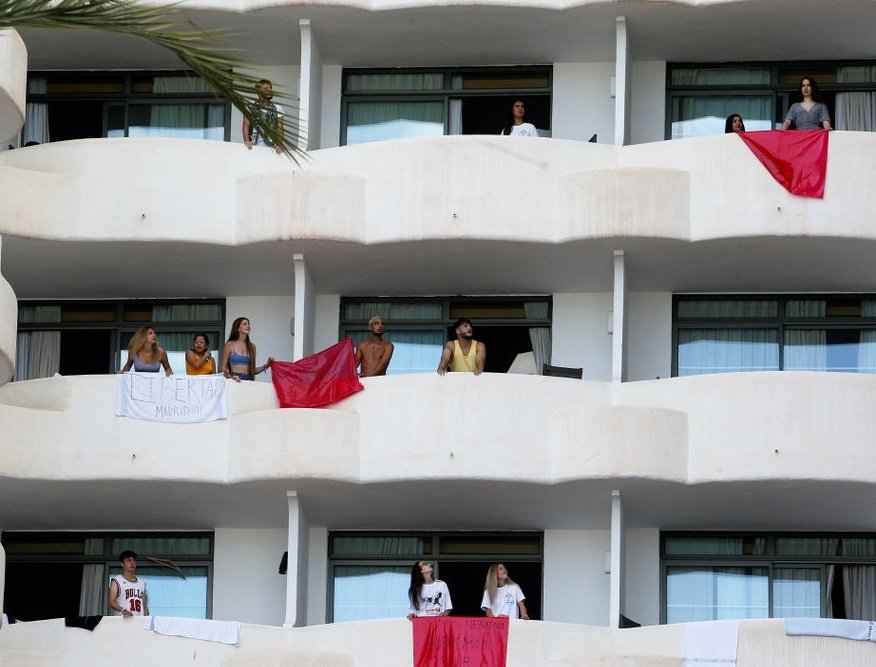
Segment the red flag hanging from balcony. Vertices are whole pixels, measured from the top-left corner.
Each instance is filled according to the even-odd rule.
[[[825,130],[794,131],[768,131],[740,132],[738,135],[775,179],[792,194],[823,199],[826,176],[829,131]]]
[[[302,407],[315,408],[335,403],[355,393],[364,389],[358,378],[352,340],[345,339],[320,352],[295,362],[273,362],[271,367],[273,384],[282,408]]]
[[[412,618],[414,653],[413,667],[455,667],[459,666],[480,667],[505,667],[506,663],[509,622],[508,618],[426,616]]]

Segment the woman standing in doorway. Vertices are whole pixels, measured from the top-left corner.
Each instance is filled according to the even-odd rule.
[[[249,319],[245,317],[239,317],[233,322],[228,340],[223,348],[221,360],[221,372],[227,377],[236,381],[247,380],[254,380],[255,376],[266,371],[272,364],[273,358],[269,357],[264,365],[258,368],[256,366],[256,347],[252,342],[250,336],[251,327]]]
[[[518,136],[538,137],[538,132],[535,126],[531,123],[527,121],[525,110],[525,102],[521,99],[517,99],[513,101],[511,110],[508,121],[502,131],[501,135]]]
[[[411,575],[411,582],[408,593],[409,599],[409,612],[407,618],[411,619],[415,616],[446,616],[453,609],[448,587],[444,581],[433,579],[434,564],[430,561],[419,561],[412,566]]]
[[[131,339],[128,348],[128,360],[119,373],[125,373],[133,369],[137,372],[150,372],[157,373],[163,366],[166,376],[172,375],[172,370],[165,350],[158,345],[158,339],[154,328],[149,325],[138,330]]]
[[[501,563],[497,563],[490,566],[487,574],[481,607],[486,613],[487,617],[493,617],[529,620],[528,612],[524,601],[525,597],[519,586],[510,579],[506,567]]]
[[[803,97],[802,102],[796,103],[791,106],[782,125],[782,130],[788,130],[793,124],[796,130],[815,130],[819,129],[832,130],[829,113],[825,105],[815,80],[810,77],[804,77],[800,83],[800,90]]]

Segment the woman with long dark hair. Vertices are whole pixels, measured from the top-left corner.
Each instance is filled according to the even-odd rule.
[[[411,575],[411,581],[408,593],[409,601],[409,612],[407,618],[411,619],[415,616],[447,616],[452,609],[452,604],[448,587],[445,582],[433,578],[434,564],[430,561],[418,561],[412,566]]]
[[[728,116],[725,122],[725,133],[730,133],[745,132],[745,127],[741,115],[733,113]]]
[[[192,347],[185,352],[186,368],[187,375],[208,375],[216,373],[215,361],[209,348],[209,337],[203,333],[199,333],[194,336]]]
[[[273,358],[269,357],[264,365],[256,368],[256,348],[250,337],[251,326],[248,317],[239,317],[233,322],[228,340],[223,348],[221,360],[221,372],[227,377],[236,381],[245,380],[254,380],[256,375],[266,371],[272,364]]]
[[[494,563],[488,570],[481,607],[488,617],[493,617],[529,620],[528,612],[524,601],[525,597],[519,586],[509,578],[507,568],[501,563]]]
[[[508,120],[501,133],[502,135],[538,137],[538,132],[534,125],[528,121],[525,111],[525,102],[521,99],[514,99]]]
[[[800,90],[803,97],[802,102],[796,103],[791,106],[782,125],[782,130],[788,130],[793,124],[796,130],[815,130],[819,129],[832,130],[831,122],[828,110],[823,100],[815,80],[810,77],[803,77],[800,82]]]

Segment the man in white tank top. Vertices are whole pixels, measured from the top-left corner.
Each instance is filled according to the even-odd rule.
[[[108,596],[108,603],[111,608],[125,618],[136,616],[148,616],[149,612],[147,604],[146,582],[136,576],[137,556],[133,551],[123,551],[118,558],[122,568],[122,574],[111,578]]]

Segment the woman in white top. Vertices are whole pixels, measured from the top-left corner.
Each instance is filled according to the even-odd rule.
[[[501,135],[538,137],[538,132],[535,126],[531,123],[527,122],[525,111],[525,105],[524,101],[520,99],[514,100],[508,122],[501,132]]]
[[[487,617],[492,617],[530,620],[524,601],[525,597],[519,586],[510,579],[506,567],[501,563],[497,563],[490,566],[487,574],[481,608],[485,611]]]
[[[411,619],[415,616],[447,616],[452,609],[452,604],[448,588],[445,582],[433,579],[434,564],[429,561],[419,561],[413,565],[411,573],[411,584],[408,592],[410,604],[407,618]]]

